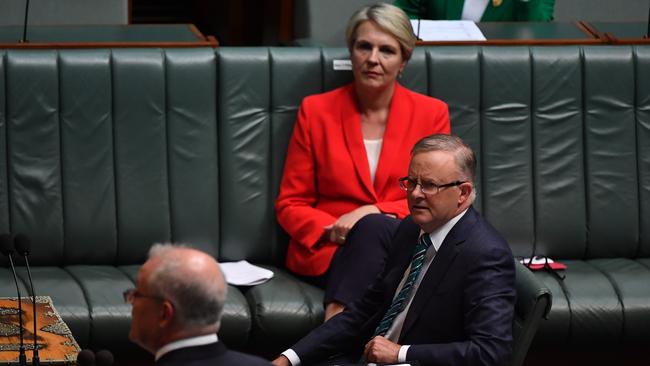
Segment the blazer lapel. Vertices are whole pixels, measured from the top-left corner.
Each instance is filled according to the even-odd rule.
[[[395,163],[399,149],[404,143],[408,132],[404,125],[404,121],[410,121],[412,117],[411,115],[414,107],[401,85],[395,83],[394,93],[392,98],[381,150],[374,183],[375,192],[382,192],[387,184],[397,184],[397,182],[388,182],[392,168]]]
[[[471,206],[466,213],[450,231],[441,246],[418,288],[408,312],[400,336],[400,340],[412,328],[419,316],[425,312],[424,307],[429,299],[434,293],[447,272],[447,270],[461,250],[469,231],[476,221],[476,213]]]
[[[350,97],[345,99],[341,106],[341,117],[343,133],[347,148],[354,164],[357,175],[367,193],[376,201],[377,197],[371,182],[369,165],[361,128],[360,114],[356,104],[356,98],[352,84],[347,90]]]

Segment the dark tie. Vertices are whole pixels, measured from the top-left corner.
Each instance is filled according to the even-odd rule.
[[[394,299],[375,331],[374,335],[385,335],[391,326],[396,316],[402,312],[413,290],[416,281],[423,265],[425,255],[428,249],[432,244],[429,234],[425,233],[419,237],[421,238],[415,248],[411,262],[410,270],[402,288]]]

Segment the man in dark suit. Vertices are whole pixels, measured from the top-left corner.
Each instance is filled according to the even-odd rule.
[[[433,135],[420,140],[412,150],[408,176],[400,179],[401,187],[407,191],[410,216],[403,220],[393,240],[392,249],[384,270],[359,301],[306,336],[274,361],[276,365],[291,365],[331,364],[357,362],[361,357],[368,362],[394,363],[416,360],[422,365],[504,365],[510,362],[515,295],[515,276],[513,256],[507,243],[471,206],[475,197],[474,180],[476,161],[473,151],[456,136]],[[371,215],[363,220],[373,220]]]
[[[155,355],[156,365],[189,365],[193,366],[208,365],[270,365],[270,363],[260,358],[229,350],[218,339],[217,335],[227,287],[217,262],[210,255],[194,249],[168,244],[156,244],[151,248],[148,259],[137,273],[136,288],[124,291],[125,301],[132,305],[132,321],[129,339]]]

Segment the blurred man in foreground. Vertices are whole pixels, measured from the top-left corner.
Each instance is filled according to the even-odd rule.
[[[217,262],[209,255],[198,250],[166,244],[156,244],[151,248],[148,259],[137,274],[136,288],[125,291],[124,296],[125,301],[132,305],[132,321],[129,338],[138,345],[155,355],[156,365],[270,365],[267,361],[256,357],[229,350],[218,340],[217,333],[226,296],[227,287],[222,273]]]

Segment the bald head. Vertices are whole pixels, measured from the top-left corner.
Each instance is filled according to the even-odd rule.
[[[149,259],[143,266],[142,271],[148,273],[147,286],[151,292],[159,295],[170,300],[174,306],[177,315],[176,322],[186,328],[203,328],[211,326],[218,328],[227,288],[224,278],[218,264],[212,256],[198,250],[169,244],[156,244],[150,249]]]

